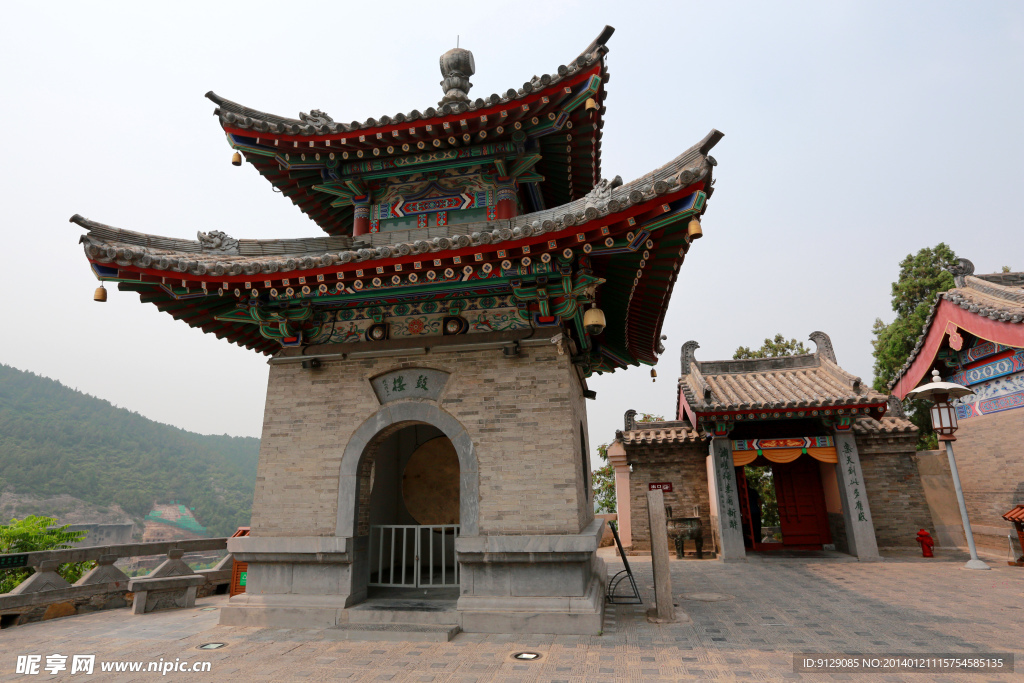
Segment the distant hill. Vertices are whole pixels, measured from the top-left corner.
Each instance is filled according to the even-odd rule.
[[[56,381],[0,364],[0,489],[42,497],[66,494],[100,507],[118,505],[135,519],[142,519],[156,503],[178,502],[194,509],[194,515],[214,536],[229,535],[239,526],[249,524],[260,439],[197,434],[154,421],[100,399],[69,388]]]

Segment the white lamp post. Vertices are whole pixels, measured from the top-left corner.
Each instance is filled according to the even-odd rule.
[[[937,432],[939,440],[945,443],[949,463],[971,559],[966,564],[966,568],[971,569],[986,570],[991,569],[986,563],[978,558],[959,476],[953,452],[952,443],[956,438],[954,434],[957,428],[956,411],[950,400],[975,393],[967,387],[954,383],[942,382],[938,370],[932,370],[932,382],[908,392],[907,397],[915,399],[930,399],[933,403],[930,411],[933,428]]]

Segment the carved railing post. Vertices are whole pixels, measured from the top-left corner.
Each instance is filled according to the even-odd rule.
[[[150,579],[177,576],[186,576],[196,573],[181,559],[184,554],[184,549],[172,549],[167,552],[167,559],[143,578]]]
[[[167,559],[148,575],[130,580],[128,587],[134,594],[132,614],[142,614],[160,609],[190,607],[194,606],[199,586],[205,583],[205,577],[196,574],[182,559],[184,549],[174,548],[167,551]]]
[[[30,576],[10,592],[11,595],[17,595],[58,589],[69,588],[70,584],[56,572],[61,563],[55,560],[48,560],[40,563],[35,573]]]
[[[115,561],[119,559],[119,555],[111,554],[100,556],[96,561],[97,566],[92,569],[80,578],[74,585],[78,586],[113,583],[126,583],[130,578],[119,569],[113,566]]]

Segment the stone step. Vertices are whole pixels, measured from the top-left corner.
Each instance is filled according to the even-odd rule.
[[[449,624],[387,623],[349,623],[330,628],[324,630],[325,639],[334,640],[373,641],[430,642],[450,642],[461,630],[460,626]]]
[[[349,624],[386,624],[390,623],[425,624],[459,624],[459,614],[453,605],[449,607],[432,609],[421,605],[414,609],[389,607],[365,607],[361,605],[345,610],[345,614]]]

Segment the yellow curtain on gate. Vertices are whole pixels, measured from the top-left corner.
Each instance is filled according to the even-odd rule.
[[[771,462],[776,463],[789,463],[795,460],[803,454],[804,448],[784,448],[782,449],[766,449],[761,451],[762,455]]]
[[[834,464],[838,462],[838,456],[834,446],[825,446],[823,447],[808,447],[807,451],[809,455],[822,462]]]
[[[805,453],[819,461],[833,464],[838,462],[837,454],[834,446],[826,446],[822,447],[794,448],[737,451],[733,453],[734,466],[744,466],[753,462],[759,455],[763,455],[770,462],[782,464],[792,462]]]
[[[749,464],[755,460],[757,456],[757,451],[752,450],[748,451],[738,451],[733,453],[734,466],[744,466]]]

